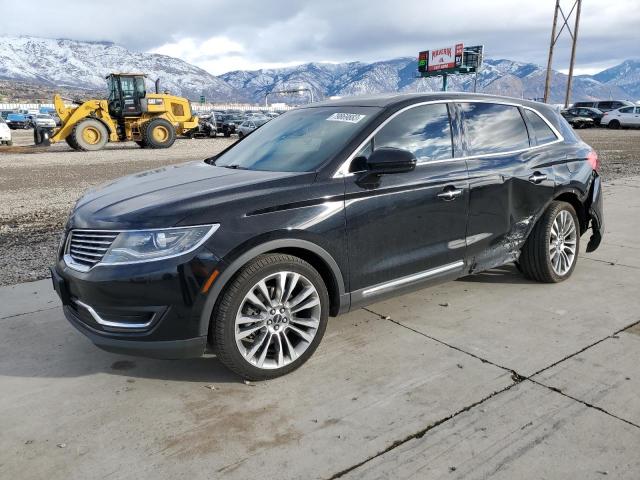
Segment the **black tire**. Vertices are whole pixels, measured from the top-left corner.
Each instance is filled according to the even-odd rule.
[[[174,143],[176,138],[176,132],[174,127],[168,120],[161,118],[155,118],[146,123],[142,128],[142,133],[143,141],[147,148],[158,149],[171,147]]]
[[[218,137],[217,136],[217,131],[213,130],[212,129],[209,133],[209,137],[212,138]]]
[[[72,137],[72,142],[76,144],[77,146],[76,150],[87,151],[96,151],[102,149],[107,143],[109,138],[108,131],[105,125],[96,119],[90,118],[85,118],[76,124],[69,136]],[[72,143],[66,142],[70,145]]]
[[[147,148],[147,146],[144,140],[136,140],[138,141],[133,141],[141,148]]]
[[[608,125],[609,128],[612,129],[619,129],[621,126],[620,122],[617,120],[611,120]]]
[[[567,202],[553,201],[534,227],[523,247],[518,262],[521,270],[526,278],[543,283],[559,283],[570,277],[576,265],[580,248],[580,224],[573,206]],[[575,242],[575,254],[570,267],[566,273],[559,275],[553,268],[550,255],[551,231],[554,221],[563,209],[568,212],[572,218],[576,229]]]
[[[76,150],[80,150],[80,148],[73,138],[73,135],[69,134],[65,139],[65,141],[72,149]]]
[[[227,138],[231,136],[231,132],[229,131],[225,131],[224,133],[224,137],[228,137]]]
[[[320,274],[308,263],[298,257],[282,254],[265,254],[257,257],[248,263],[230,280],[214,308],[210,329],[210,337],[218,358],[225,366],[245,379],[259,381],[278,377],[287,374],[301,366],[314,353],[324,334],[328,320],[329,300],[326,286]],[[306,349],[297,359],[280,368],[266,369],[257,367],[244,358],[237,345],[235,337],[236,329],[235,319],[245,296],[254,285],[264,277],[282,271],[294,272],[304,276],[316,289],[320,303],[320,313],[319,324],[315,336]]]
[[[241,131],[239,132],[238,133],[238,138],[241,139],[245,136],[244,135],[242,131]]]

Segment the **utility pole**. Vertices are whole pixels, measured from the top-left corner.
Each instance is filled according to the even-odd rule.
[[[574,29],[572,37],[572,46],[570,63],[570,67],[568,76],[567,87],[565,98],[565,108],[568,108],[570,100],[572,86],[573,74],[574,67],[578,34],[579,23],[581,10],[581,6],[582,0],[577,0],[577,8],[576,12],[575,19]]]
[[[556,3],[554,11],[553,24],[552,28],[547,67],[545,83],[544,94],[544,102],[548,103],[551,80],[553,55],[554,51],[556,34],[558,11],[560,7],[560,0],[556,0]]]
[[[570,64],[565,99],[565,107],[568,107],[569,101],[571,96],[571,92],[577,42],[578,31],[582,0],[574,0],[571,9],[566,16],[560,4],[560,0],[556,0],[554,11],[553,21],[547,66],[544,93],[544,102],[547,103],[550,99],[550,91],[552,75],[552,69],[554,50],[556,44],[560,36],[564,30],[566,28],[572,40],[572,47]],[[575,20],[573,32],[569,25],[569,21],[574,11],[575,9]],[[558,19],[558,14],[562,15],[563,22],[559,31],[556,35]]]

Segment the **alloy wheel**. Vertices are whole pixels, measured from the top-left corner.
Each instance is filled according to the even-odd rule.
[[[561,277],[567,274],[571,269],[575,260],[576,255],[577,237],[577,228],[573,217],[569,211],[565,210],[561,210],[554,219],[551,229],[549,241],[549,258],[554,272]]]
[[[289,271],[282,271],[267,276],[256,283],[243,298],[235,320],[235,338],[237,347],[246,361],[260,369],[275,369],[283,367],[293,362],[307,350],[313,341],[320,325],[321,311],[320,297],[316,288],[304,275]]]

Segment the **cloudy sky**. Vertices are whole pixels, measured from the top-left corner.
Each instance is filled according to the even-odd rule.
[[[313,61],[341,62],[382,60],[400,56],[414,56],[420,50],[445,46],[461,41],[468,45],[484,43],[487,56],[545,64],[555,0],[399,0],[252,0],[110,1],[66,0],[59,2],[17,2],[13,0],[0,0],[0,33],[82,40],[110,40],[133,50],[158,52],[178,57],[216,74],[232,70],[284,66]],[[640,58],[640,0],[583,0],[577,57],[577,73],[594,73],[628,58]],[[554,65],[556,69],[567,70],[571,45],[567,36],[558,45]],[[567,14],[574,0],[561,0]]]

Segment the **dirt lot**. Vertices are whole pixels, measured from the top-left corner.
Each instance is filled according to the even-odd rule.
[[[171,149],[163,150],[141,149],[132,142],[110,145],[104,150],[97,152],[75,152],[65,144],[57,144],[47,149],[34,149],[34,153],[6,153],[8,147],[0,147],[0,242],[2,249],[0,256],[0,269],[3,273],[0,285],[6,285],[48,277],[47,268],[55,257],[59,234],[72,206],[85,190],[115,178],[161,166],[206,158],[225,148],[236,139],[219,137],[212,139],[179,139]],[[14,146],[33,144],[32,131],[14,131]]]
[[[181,139],[169,150],[144,150],[131,143],[112,145],[100,152],[75,152],[65,144],[57,144],[48,149],[35,149],[30,153],[9,153],[17,149],[0,148],[0,242],[2,249],[0,256],[0,269],[3,273],[0,286],[44,278],[55,254],[59,233],[73,204],[86,189],[121,176],[170,164],[202,159],[223,149],[236,139],[216,138],[192,140]],[[640,174],[640,130],[617,130],[591,129],[579,131],[580,135],[599,152],[603,165],[602,171],[606,180]],[[32,144],[32,131],[14,131],[15,146]]]

